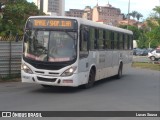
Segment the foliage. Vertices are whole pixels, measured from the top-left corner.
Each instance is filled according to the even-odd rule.
[[[158,14],[160,15],[160,6],[155,6],[157,7],[153,8],[153,12],[154,11]]]
[[[135,18],[137,13],[139,12],[136,11],[131,11],[133,12],[129,14],[134,18]]]
[[[160,6],[157,6],[152,10],[156,12],[155,13],[150,15],[150,16],[147,20],[147,24],[150,29],[146,34],[147,38],[148,38],[147,41],[148,45],[150,43],[152,48],[155,48],[159,46],[160,44],[160,33],[159,35],[160,29]]]
[[[139,21],[141,17],[142,19],[143,15],[140,13],[136,11],[132,11],[132,12],[128,14],[133,17],[135,20],[135,18]]]
[[[139,48],[147,48],[148,46],[148,44],[145,44],[147,40],[147,37],[144,32],[141,32],[137,42]]]
[[[17,33],[21,35],[22,33],[23,35],[23,28],[25,24],[25,22],[29,16],[40,15],[44,15],[44,13],[39,10],[38,10],[37,6],[33,3],[28,2],[25,0],[10,0],[6,3],[5,7],[6,6],[3,12],[3,17],[4,18],[0,19],[0,34],[1,36],[6,35],[13,34],[11,35],[16,35]]]
[[[134,36],[133,37],[134,40],[138,40],[138,39],[140,35],[141,29],[140,31],[137,27],[133,26],[130,26],[130,24],[127,28],[127,25],[121,25],[118,27],[125,29],[129,28],[127,29],[132,31]]]

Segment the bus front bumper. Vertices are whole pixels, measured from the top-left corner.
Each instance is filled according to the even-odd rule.
[[[59,86],[68,86],[75,87],[79,86],[79,84],[78,80],[77,75],[73,74],[72,76],[62,77],[45,76],[41,75],[31,74],[26,73],[23,71],[21,71],[21,74],[22,82],[30,83],[34,83],[44,85]]]

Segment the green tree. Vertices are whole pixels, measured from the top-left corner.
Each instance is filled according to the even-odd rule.
[[[10,35],[8,34],[12,33],[12,35],[16,35],[16,33],[23,34],[23,29],[26,21],[29,16],[42,15],[44,15],[44,13],[39,10],[38,10],[37,6],[33,3],[28,2],[25,0],[8,0],[8,3],[7,1],[6,6],[3,12],[3,17],[0,24],[2,28],[0,30],[0,35]]]
[[[139,22],[140,18],[141,18],[144,16],[140,13],[138,13],[137,12],[136,17]]]
[[[139,37],[141,33],[141,30],[134,26],[130,26],[129,24],[128,29],[129,30],[131,30],[132,31],[134,36],[133,37],[134,40],[138,40]],[[118,27],[125,29],[127,29],[127,25],[121,25]]]
[[[155,13],[151,15],[150,16],[147,20],[147,24],[149,28],[149,30],[146,34],[147,38],[147,42],[148,46],[155,48],[160,45],[160,33],[159,35],[160,29],[160,15],[159,17],[160,13],[160,6],[156,6],[153,10]]]
[[[136,11],[131,11],[133,12],[129,14],[135,19],[138,12]]]
[[[160,44],[160,33],[159,35],[160,30],[160,26],[155,27],[153,30],[152,30],[146,33],[148,39],[147,42],[148,46],[154,48],[158,47]]]
[[[153,8],[153,12],[154,10],[158,15],[159,13],[159,19],[160,17],[160,6],[155,6],[157,7]]]

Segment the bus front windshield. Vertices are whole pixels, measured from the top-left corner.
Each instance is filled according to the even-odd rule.
[[[59,31],[55,31],[37,30],[27,30],[25,31],[24,42],[24,57],[26,57],[26,58],[38,61],[53,62],[60,62],[71,61],[75,59],[76,57],[76,45],[77,33],[75,32]]]

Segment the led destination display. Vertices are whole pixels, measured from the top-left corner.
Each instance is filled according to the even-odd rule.
[[[38,18],[32,19],[34,18],[28,20],[28,22],[27,27],[30,28],[55,28],[59,29],[57,28],[64,29],[75,29],[76,27],[76,22],[77,24],[76,20],[66,19],[59,19],[53,18],[55,19],[48,18],[42,19],[40,18],[36,19]]]

